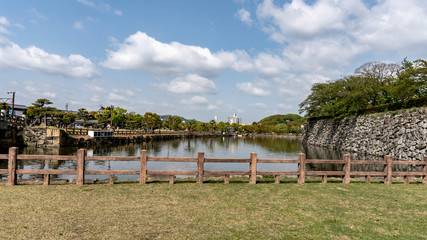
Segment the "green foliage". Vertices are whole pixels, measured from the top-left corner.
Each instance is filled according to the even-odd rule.
[[[257,132],[262,133],[278,133],[282,134],[287,133],[296,133],[301,131],[300,129],[304,122],[304,118],[297,114],[291,114],[281,115],[277,114],[279,115],[274,115],[264,118],[257,123],[254,127],[255,127]]]
[[[307,118],[338,118],[348,116],[353,116],[367,113],[391,110],[398,110],[399,108],[406,108],[423,106],[427,104],[424,100],[427,96],[427,62],[421,59],[410,62],[405,59],[401,65],[377,62],[364,64],[356,70],[354,74],[337,80],[324,83],[317,83],[312,86],[311,93],[304,101],[300,103],[300,113],[305,112]]]

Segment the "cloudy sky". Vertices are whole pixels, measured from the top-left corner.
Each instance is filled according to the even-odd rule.
[[[148,111],[164,114],[174,114],[203,121],[212,120],[216,114],[220,121],[226,121],[226,117],[236,113],[249,123],[273,114],[298,113],[298,105],[310,92],[311,84],[338,78],[350,74],[363,63],[375,61],[400,62],[406,57],[410,60],[427,57],[427,1],[413,0],[353,0],[349,1],[331,0],[214,0],[210,1],[190,0],[103,1],[95,0],[50,0],[30,1],[3,1],[0,10],[0,97],[11,97],[5,92],[16,91],[16,103],[29,105],[39,98],[49,98],[56,108],[65,109],[66,103],[72,111],[82,107],[92,110],[111,105],[123,107],[130,112],[144,113]]]

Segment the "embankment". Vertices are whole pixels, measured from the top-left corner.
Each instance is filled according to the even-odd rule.
[[[342,151],[380,156],[389,155],[399,158],[415,160],[422,160],[424,155],[427,155],[427,108],[418,108],[397,112],[377,114],[356,117],[354,118],[313,120],[308,122],[305,126],[302,143],[308,145],[312,145],[335,149]]]
[[[139,143],[152,141],[171,140],[173,139],[188,138],[206,136],[225,136],[212,133],[190,133],[186,132],[169,134],[146,134],[140,135],[118,136],[103,138],[92,138],[86,135],[75,135],[71,136],[61,129],[53,128],[27,128],[19,134],[22,135],[22,142],[18,145],[29,146],[40,148],[49,148],[73,146],[81,147],[85,147],[107,145],[118,145],[134,143]]]

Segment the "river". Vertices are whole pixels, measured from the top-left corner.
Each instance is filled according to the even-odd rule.
[[[312,147],[308,148],[302,146],[298,138],[292,137],[250,137],[246,138],[238,137],[208,137],[146,142],[141,144],[132,144],[121,146],[115,146],[87,148],[87,154],[90,156],[139,156],[142,149],[147,149],[148,156],[157,157],[197,157],[198,152],[204,152],[206,158],[249,158],[251,152],[257,152],[258,158],[281,159],[297,159],[299,153],[305,153],[308,159],[342,159],[342,153],[332,150]],[[76,169],[76,161],[55,161],[33,160],[31,161],[18,161],[18,169]],[[87,161],[86,170],[139,170],[139,162],[95,161]],[[197,163],[158,162],[148,162],[148,170],[176,170],[197,171]],[[77,155],[77,148],[68,148],[46,149],[27,147],[19,150],[19,154],[26,154],[39,155],[43,154],[52,155]],[[248,163],[205,163],[205,170],[219,170],[242,171],[248,170]],[[297,168],[297,164],[266,164],[258,163],[257,171],[295,171]],[[316,167],[308,165],[308,169],[327,170],[341,170],[341,165],[316,165]],[[34,178],[41,178],[41,175],[23,175],[18,177],[23,179]],[[137,179],[139,176],[133,176],[126,175],[117,177],[121,180],[126,179]],[[7,169],[7,160],[0,160],[0,169]],[[109,176],[101,176],[87,176],[87,178],[94,178],[105,179]],[[60,178],[75,178],[75,176],[62,175],[53,177]],[[352,155],[352,159],[366,159],[356,155]],[[7,153],[7,149],[3,149],[0,153]],[[382,158],[372,158],[369,159],[378,160]],[[5,175],[1,176],[3,179],[8,177]]]

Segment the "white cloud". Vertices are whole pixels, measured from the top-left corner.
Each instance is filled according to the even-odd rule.
[[[46,96],[45,97],[53,99],[56,98],[56,93],[52,92],[44,92],[43,91],[42,96]]]
[[[111,12],[112,10],[113,14],[114,14],[118,16],[122,16],[122,14],[123,14],[121,10],[115,9],[112,8],[111,5],[104,3],[101,2],[97,3],[93,1],[87,0],[78,0],[76,1],[88,7],[90,7],[102,12]]]
[[[267,107],[267,105],[263,103],[256,103],[254,104],[249,104],[250,107],[255,107],[263,109],[266,109]]]
[[[124,96],[125,95],[114,93],[109,93],[108,98],[108,100],[113,101],[122,101],[126,99]]]
[[[249,82],[245,82],[243,83],[237,83],[236,86],[238,89],[245,93],[249,95],[261,97],[264,96],[269,96],[270,94],[270,92],[266,90],[253,86],[253,84]]]
[[[9,26],[10,24],[7,18],[3,16],[0,16],[0,25]]]
[[[82,21],[76,21],[74,24],[74,28],[80,30],[84,29],[84,25]]]
[[[180,77],[173,80],[168,84],[160,84],[159,86],[170,92],[183,94],[184,93],[216,93],[217,89],[214,83],[210,80],[206,78],[199,76],[195,74],[188,74],[188,75],[184,77]]]
[[[190,101],[192,102],[190,103],[199,104],[204,104],[208,103],[208,99],[206,97],[200,96],[194,96],[192,97],[191,97]]]
[[[118,70],[139,70],[148,72],[154,75],[173,75],[186,73],[192,71],[199,75],[208,76],[217,75],[219,71],[228,67],[237,59],[233,53],[221,51],[217,53],[212,53],[209,49],[196,46],[185,45],[177,42],[173,42],[168,44],[160,42],[142,32],[137,32],[127,38],[123,44],[120,44],[117,51],[107,50],[108,59],[101,64],[105,67]]]
[[[47,17],[46,17],[42,14],[35,8],[31,8],[31,12],[37,17],[40,19],[45,20],[47,20]]]
[[[240,8],[236,14],[237,17],[244,23],[250,26],[251,24],[252,26],[252,21],[250,12],[249,12],[243,8],[241,10]]]
[[[63,57],[55,54],[48,53],[41,49],[34,46],[23,48],[5,38],[0,38],[0,68],[4,69],[13,68],[29,71],[40,72],[50,74],[60,75],[68,77],[85,78],[92,78],[99,75],[96,65],[86,58],[80,55],[72,54],[67,57]]]

